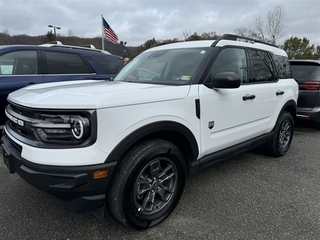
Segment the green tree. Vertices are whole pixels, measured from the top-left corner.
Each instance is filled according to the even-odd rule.
[[[201,39],[204,40],[216,40],[221,36],[217,35],[215,31],[211,32],[205,32],[201,34]]]
[[[9,30],[6,30],[2,33],[0,33],[0,45],[6,45],[14,43],[11,41],[11,36],[9,34]]]
[[[202,38],[203,37],[199,36],[195,31],[194,34],[190,36],[185,40],[188,41],[202,40]]]
[[[155,40],[155,38],[148,40],[142,45],[141,46],[142,49],[145,50],[153,47],[159,44],[159,41]]]
[[[163,41],[162,42],[162,43],[167,44],[168,43],[172,43],[179,42],[179,39],[178,38],[174,38],[172,39],[167,39]]]
[[[52,41],[54,41],[56,37],[55,36],[51,30],[47,32],[46,37],[50,43],[51,40]]]
[[[292,36],[292,37],[288,39],[284,42],[283,49],[287,52],[289,59],[311,59],[315,51],[314,46],[314,45],[309,46],[309,41],[307,38],[303,37],[303,39],[296,37]]]
[[[313,56],[314,59],[320,59],[320,45],[318,45],[315,49]]]

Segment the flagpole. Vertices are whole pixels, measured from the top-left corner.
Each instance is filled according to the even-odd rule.
[[[102,39],[102,50],[104,50],[104,39],[103,24],[103,14],[101,14],[101,25],[102,37],[101,35]]]

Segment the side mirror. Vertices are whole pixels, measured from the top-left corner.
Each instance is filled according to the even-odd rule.
[[[217,73],[213,78],[211,83],[210,83],[208,87],[217,88],[239,88],[241,81],[239,75],[233,72],[220,72],[222,73]]]

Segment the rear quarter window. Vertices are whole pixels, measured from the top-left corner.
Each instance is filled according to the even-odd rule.
[[[104,55],[106,56],[92,56],[91,58],[101,67],[108,73],[111,74],[115,74],[119,72],[124,66],[124,65],[121,59],[113,56]]]
[[[273,55],[273,57],[276,69],[278,73],[279,78],[281,79],[292,78],[292,77],[289,60],[288,57],[277,55]]]

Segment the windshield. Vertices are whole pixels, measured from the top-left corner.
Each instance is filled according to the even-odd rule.
[[[141,82],[145,83],[166,84],[186,84],[191,80],[196,70],[207,53],[209,49],[192,49],[175,49],[146,52],[138,56],[121,70],[119,74],[114,77],[113,81]]]

